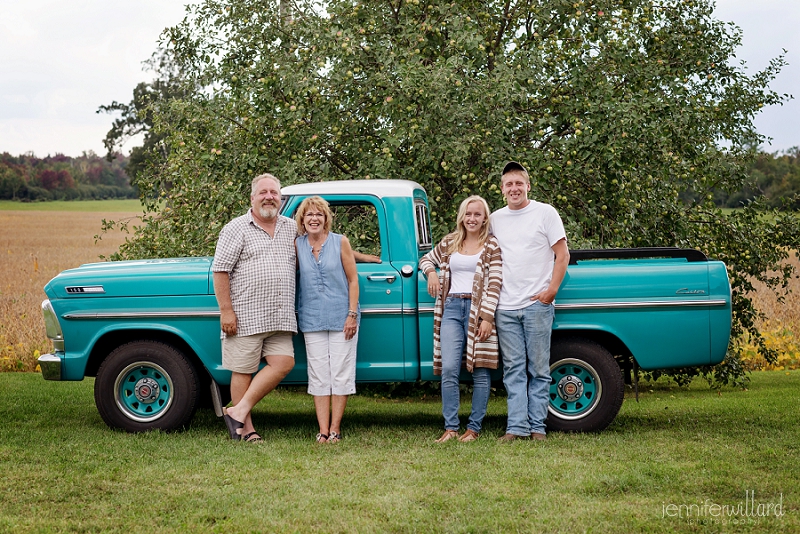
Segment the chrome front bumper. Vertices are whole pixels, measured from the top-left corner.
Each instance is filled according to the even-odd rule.
[[[39,357],[38,360],[42,375],[45,380],[51,380],[58,381],[62,380],[62,376],[61,367],[62,361],[60,357],[54,354],[44,354]]]

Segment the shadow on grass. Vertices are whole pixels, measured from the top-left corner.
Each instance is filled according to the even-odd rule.
[[[381,433],[391,430],[393,434],[428,436],[441,432],[444,426],[442,415],[432,410],[430,406],[420,406],[412,402],[403,406],[404,410],[400,411],[397,404],[389,403],[384,409],[381,405],[355,406],[345,412],[342,427],[345,434],[360,433],[368,434]],[[289,436],[305,436],[316,433],[318,429],[316,417],[311,404],[308,409],[292,408],[276,408],[265,405],[256,407],[252,414],[254,426],[260,431],[280,433]],[[227,432],[224,423],[210,408],[197,411],[188,428],[195,431],[208,432]],[[506,423],[505,413],[500,415],[487,415],[483,421],[483,433],[502,433]],[[468,416],[462,409],[461,417],[462,429],[466,427]],[[435,407],[440,410],[438,402]]]

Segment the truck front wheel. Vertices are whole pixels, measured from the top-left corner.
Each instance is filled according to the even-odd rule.
[[[167,431],[179,429],[188,423],[197,407],[198,379],[194,368],[185,355],[173,347],[164,343],[147,340],[140,340],[124,344],[111,352],[98,369],[94,391],[97,409],[108,426],[122,429],[128,432],[138,432],[156,429]]]
[[[572,432],[584,432],[601,431],[611,423],[618,413],[622,405],[624,393],[624,383],[621,370],[611,354],[603,347],[591,341],[582,339],[555,340],[552,345],[550,363],[551,381],[549,396],[548,417],[546,423],[548,429]]]

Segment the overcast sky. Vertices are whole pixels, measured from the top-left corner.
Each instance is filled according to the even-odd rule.
[[[32,150],[38,157],[59,152],[75,157],[88,150],[104,154],[102,141],[111,124],[112,116],[96,113],[98,106],[116,101],[129,102],[136,83],[151,79],[142,70],[142,64],[156,48],[157,38],[163,29],[183,19],[185,0],[0,0],[0,151],[17,155]],[[800,99],[800,0],[717,0],[717,19],[734,22],[743,29],[743,43],[737,58],[747,61],[748,73],[753,74],[786,49],[789,64],[771,86],[780,93],[794,93]],[[800,145],[800,100],[792,100],[781,107],[767,109],[755,120],[759,131],[773,139],[769,152]]]

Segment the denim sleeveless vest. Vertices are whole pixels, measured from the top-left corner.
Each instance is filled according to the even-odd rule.
[[[304,332],[329,331],[343,331],[349,308],[349,288],[347,279],[341,260],[341,247],[342,235],[330,232],[322,245],[319,255],[319,262],[314,256],[306,234],[297,238],[297,255],[299,266],[299,277],[297,286],[298,318],[299,329]]]

